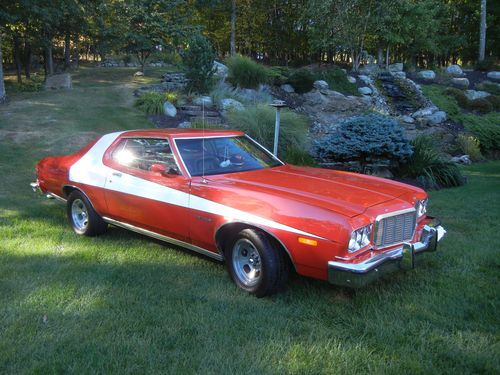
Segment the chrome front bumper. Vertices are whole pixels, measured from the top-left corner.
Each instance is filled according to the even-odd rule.
[[[387,273],[401,269],[406,270],[415,268],[415,256],[420,253],[436,251],[438,242],[442,239],[447,231],[436,221],[432,221],[423,227],[420,241],[415,243],[404,243],[401,247],[382,253],[376,255],[360,263],[351,263],[332,261],[328,261],[328,281],[332,284],[342,286],[355,287],[361,287],[377,279]]]

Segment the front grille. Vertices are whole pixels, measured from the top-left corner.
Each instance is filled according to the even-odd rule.
[[[416,223],[416,213],[414,209],[413,211],[397,214],[382,218],[376,222],[374,240],[375,247],[382,248],[411,240],[414,234]]]

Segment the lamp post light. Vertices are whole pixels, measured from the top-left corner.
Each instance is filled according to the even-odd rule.
[[[273,152],[274,156],[278,157],[279,130],[280,132],[280,112],[281,108],[283,108],[287,106],[284,101],[280,100],[275,100],[269,105],[276,108],[275,132],[274,135],[274,145]]]

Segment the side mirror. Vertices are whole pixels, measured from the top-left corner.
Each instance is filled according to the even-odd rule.
[[[175,166],[171,166],[167,168],[168,167],[163,164],[156,164],[156,163],[151,165],[150,170],[152,172],[160,174],[163,176],[168,177],[172,177],[180,175],[180,173],[177,167]]]

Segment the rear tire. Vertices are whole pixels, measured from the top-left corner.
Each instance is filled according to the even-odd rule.
[[[109,225],[96,213],[87,197],[81,192],[75,189],[69,196],[67,202],[67,214],[69,222],[73,230],[76,234],[88,236],[95,236],[104,233]]]
[[[236,285],[242,289],[260,298],[266,296],[274,294],[284,288],[288,277],[288,263],[283,253],[266,234],[260,231],[249,229],[244,229],[235,236],[226,250],[226,263],[228,271]]]

